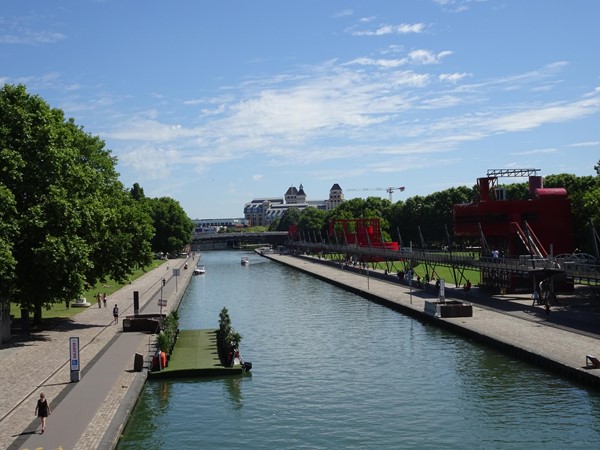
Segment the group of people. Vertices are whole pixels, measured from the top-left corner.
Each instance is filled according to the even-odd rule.
[[[104,304],[104,308],[108,307],[107,306],[107,293],[101,294],[98,292],[96,296],[97,300],[98,307],[101,308],[102,308],[102,303]]]
[[[101,294],[98,292],[96,296],[99,309],[100,308],[102,308],[102,303],[106,309],[107,305],[107,293]],[[117,304],[116,303],[113,309],[113,316],[114,320],[113,323],[116,324],[118,323],[119,309]]]

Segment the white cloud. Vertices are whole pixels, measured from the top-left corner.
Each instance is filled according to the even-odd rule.
[[[354,13],[355,12],[351,9],[344,9],[346,10],[341,10],[334,13],[333,16],[335,18],[339,18],[343,17],[352,16]]]
[[[436,54],[428,50],[419,49],[417,50],[411,51],[408,55],[409,60],[413,63],[418,64],[439,64],[443,58],[452,54],[452,51],[443,51]]]
[[[108,137],[120,140],[155,141],[168,141],[184,137],[195,137],[200,134],[198,131],[186,128],[177,124],[167,124],[161,123],[155,120],[147,120],[135,119],[124,124],[122,127],[111,132],[106,133]]]
[[[440,81],[447,81],[454,84],[466,77],[470,75],[466,73],[444,73],[439,75],[439,77],[438,77]]]
[[[531,107],[525,110],[507,114],[489,120],[486,123],[490,130],[507,132],[516,131],[522,131],[540,126],[546,124],[564,122],[587,116],[596,112],[600,111],[600,95],[577,101],[560,103],[556,104],[542,105],[538,107]]]
[[[394,68],[403,65],[407,63],[407,59],[375,59],[366,57],[362,57],[356,59],[349,62],[348,65],[378,66],[384,68]]]
[[[511,155],[520,156],[536,154],[545,154],[556,153],[558,149],[554,148],[545,148],[541,149],[536,149],[517,152],[513,152],[509,153]]]
[[[382,25],[376,29],[370,30],[357,30],[352,28],[345,30],[354,36],[375,36],[394,35],[398,35],[414,33],[422,33],[425,28],[425,24],[421,23],[416,23],[412,24],[388,25]]]
[[[2,30],[2,34],[0,34],[0,44],[11,45],[39,45],[52,44],[63,40],[67,37],[61,33],[56,31],[40,30],[36,29],[39,18],[34,16],[28,16],[4,18],[0,16],[0,27]]]
[[[412,155],[423,164],[429,164],[433,155],[453,150],[466,142],[476,142],[494,134],[515,132],[585,116],[600,110],[600,93],[595,90],[577,100],[527,105],[524,100],[503,102],[493,106],[486,98],[502,90],[503,83],[509,84],[516,79],[525,82],[547,76],[548,66],[539,70],[472,84],[470,89],[464,86],[448,88],[448,83],[455,83],[469,74],[461,73],[436,75],[406,70],[394,70],[394,65],[370,58],[358,58],[349,62],[328,61],[319,66],[304,67],[293,74],[250,79],[236,87],[228,87],[227,95],[185,101],[188,113],[196,108],[195,126],[165,122],[160,117],[162,109],[148,110],[122,121],[116,129],[106,135],[113,139],[136,143],[118,156],[121,163],[162,176],[174,172],[178,167],[191,166],[199,173],[205,173],[214,165],[251,158],[262,161],[263,167],[281,168],[294,167],[294,174],[301,167],[335,161],[344,174],[365,171],[365,164],[357,163],[367,154],[384,165],[371,171],[382,171],[387,161]],[[450,52],[413,54],[415,60],[427,62],[442,61]],[[458,105],[469,105],[469,113],[459,113]],[[251,175],[254,181],[262,180],[262,174]],[[448,117],[440,116],[442,110]]]
[[[6,34],[0,35],[0,44],[9,44],[13,45],[22,44],[28,45],[51,44],[64,40],[66,37],[62,33],[52,32],[35,32],[27,31],[20,35],[12,34]]]
[[[473,3],[483,3],[488,1],[486,0],[432,0],[441,6],[446,10],[450,12],[455,12],[453,13],[462,12],[468,10]]]
[[[571,147],[589,147],[600,146],[600,141],[587,141],[585,142],[574,143],[567,146]]]
[[[364,57],[360,57],[350,61],[345,64],[350,65],[376,66],[384,68],[395,68],[403,65],[410,64],[421,65],[440,64],[443,58],[453,53],[449,51],[440,52],[436,54],[428,50],[413,50],[405,58],[397,59],[376,58]]]

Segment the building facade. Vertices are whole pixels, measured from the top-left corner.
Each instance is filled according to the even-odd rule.
[[[292,207],[302,210],[308,207],[312,207],[323,210],[331,210],[340,205],[344,200],[344,194],[339,184],[335,183],[330,190],[328,198],[324,200],[309,200],[301,183],[298,189],[294,185],[288,188],[283,197],[277,198],[262,198],[254,199],[244,205],[244,217],[250,226],[267,226],[282,217],[287,210]]]

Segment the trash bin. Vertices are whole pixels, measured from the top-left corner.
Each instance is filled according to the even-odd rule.
[[[135,353],[134,358],[134,371],[137,372],[141,372],[143,369],[143,355],[139,353]]]

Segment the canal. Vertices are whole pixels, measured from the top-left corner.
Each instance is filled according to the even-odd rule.
[[[423,323],[254,254],[231,251],[213,251],[201,255],[207,274],[192,278],[179,310],[181,329],[217,328],[220,309],[227,307],[234,328],[243,335],[241,355],[253,363],[252,374],[240,377],[147,382],[117,448],[124,449],[440,449],[588,448],[600,442],[600,392],[576,384],[448,332]],[[242,254],[251,257],[247,268],[240,265]]]

